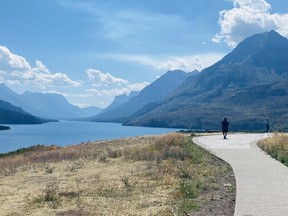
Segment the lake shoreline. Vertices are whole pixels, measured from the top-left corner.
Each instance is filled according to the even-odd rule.
[[[10,130],[12,129],[8,126],[0,125],[0,130]]]
[[[94,122],[72,121],[63,121],[59,122],[54,122],[37,125],[8,125],[12,130],[3,130],[0,134],[0,153],[5,153],[32,146],[39,145],[43,145],[47,146],[54,145],[60,146],[75,145],[85,142],[101,140],[109,140],[117,138],[131,137],[145,135],[166,134],[166,133],[178,131],[180,129],[162,128],[134,127],[128,126],[123,126],[118,123],[100,123]]]

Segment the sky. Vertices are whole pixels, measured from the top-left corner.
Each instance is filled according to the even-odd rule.
[[[69,102],[80,107],[93,106],[104,108],[108,106],[117,95],[128,94],[132,91],[139,91],[154,81],[169,70],[174,70],[178,69],[190,72],[196,69],[200,71],[218,61],[235,48],[237,44],[247,37],[257,33],[273,30],[288,38],[288,0],[282,0],[24,0],[0,0],[0,83],[4,83],[14,91],[20,94],[26,91],[48,93],[58,93],[64,95]]]

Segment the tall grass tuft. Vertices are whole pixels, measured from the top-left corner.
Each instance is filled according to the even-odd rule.
[[[269,154],[274,158],[276,159],[285,165],[288,166],[288,135],[286,134],[279,134],[281,133],[273,135],[274,136],[270,138],[264,139],[258,142],[258,146]]]
[[[34,199],[33,203],[39,205],[47,204],[51,207],[55,209],[60,205],[60,198],[58,194],[59,186],[58,182],[50,182],[50,183],[46,185],[46,186],[43,190],[43,194],[39,196]]]

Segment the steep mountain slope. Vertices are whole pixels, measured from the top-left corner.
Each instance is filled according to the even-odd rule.
[[[288,40],[274,31],[271,31],[249,37],[237,46],[233,51],[211,67],[206,69],[202,79],[200,82],[207,88],[207,86],[214,87],[221,82],[223,88],[230,87],[244,87],[259,84],[276,82],[284,78],[288,78],[288,60],[287,62],[288,54]]]
[[[263,130],[265,118],[271,118],[272,124],[274,128],[279,130],[288,129],[285,123],[288,119],[285,109],[287,109],[287,92],[288,87],[287,83],[288,75],[288,40],[274,31],[255,35],[246,39],[237,46],[233,51],[218,62],[210,67],[202,71],[200,75],[196,77],[190,77],[184,82],[182,86],[172,93],[169,97],[147,112],[137,116],[129,120],[124,124],[133,125],[171,127],[197,128],[210,129],[214,130],[220,128],[219,122],[225,117],[231,120],[231,129],[236,130]]]
[[[40,119],[22,110],[21,108],[13,106],[13,105],[7,102],[0,100],[0,124],[40,124],[44,122]]]
[[[133,91],[128,95],[124,94],[122,95],[116,96],[111,104],[106,108],[102,111],[103,113],[116,108],[117,107],[118,107],[123,104],[127,102],[132,98],[138,95],[140,93],[137,91]]]
[[[156,102],[163,99],[170,93],[181,85],[183,82],[189,75],[188,73],[178,70],[176,71],[169,71],[165,74],[152,83],[146,87],[136,96],[132,98],[127,102],[116,108],[100,114],[90,119],[92,121],[105,121],[118,122],[122,122],[131,116],[131,115],[150,103]]]
[[[36,116],[44,116],[44,113],[34,107],[28,103],[18,94],[14,92],[3,83],[0,83],[0,100],[2,100],[10,103],[15,106],[20,107],[25,111],[29,113],[31,113]]]

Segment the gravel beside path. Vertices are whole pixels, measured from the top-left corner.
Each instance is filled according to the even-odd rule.
[[[230,164],[234,171],[236,179],[237,191],[236,199],[235,216],[284,216],[288,215],[288,167],[273,159],[259,148],[256,144],[258,140],[271,136],[271,134],[228,134],[228,139],[224,140],[222,135],[218,134],[216,135],[202,136],[193,138],[193,141],[199,145],[207,149]]]

